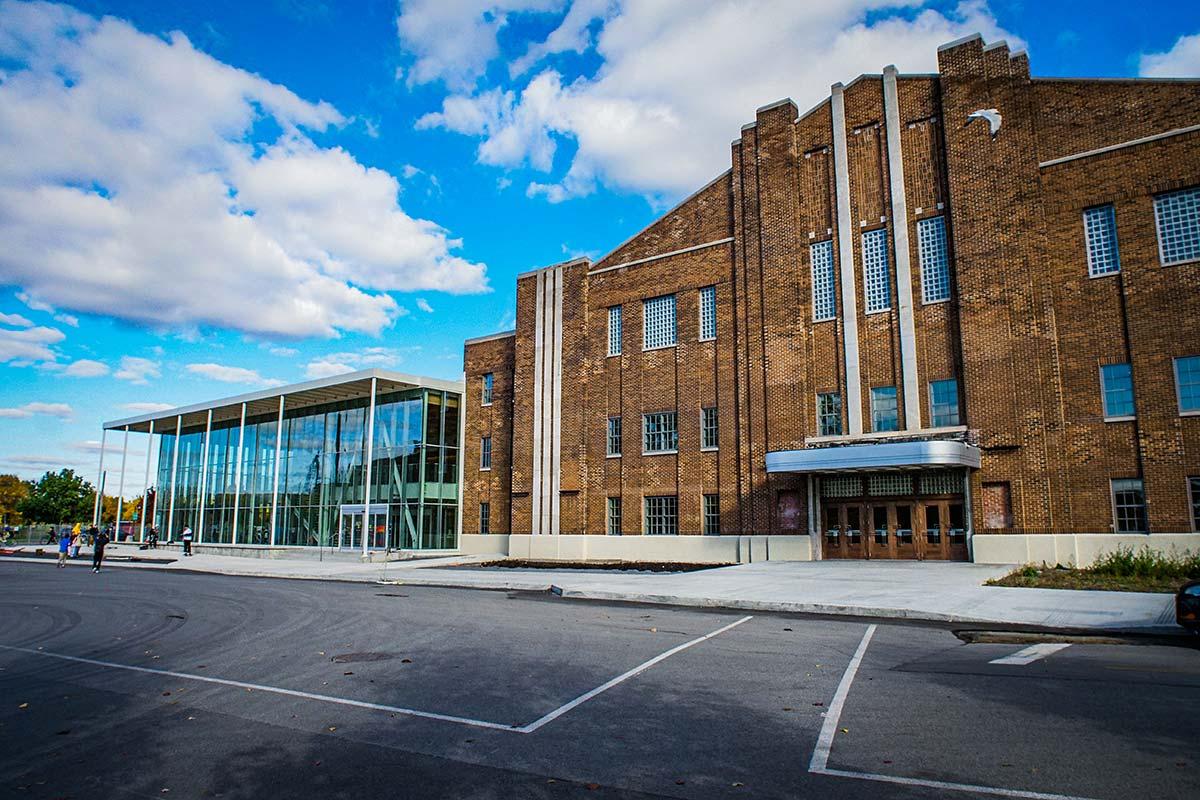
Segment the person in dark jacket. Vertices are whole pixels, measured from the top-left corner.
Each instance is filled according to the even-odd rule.
[[[105,549],[110,540],[106,533],[97,529],[93,526],[92,530],[93,538],[93,572],[97,574],[100,570],[104,555]]]

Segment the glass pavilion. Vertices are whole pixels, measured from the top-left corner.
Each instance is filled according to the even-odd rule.
[[[145,432],[160,439],[157,467],[152,477],[147,463],[147,484],[155,489],[152,506],[134,530],[141,539],[150,525],[158,525],[161,540],[177,540],[185,526],[194,530],[196,543],[378,550],[440,550],[457,548],[460,517],[461,454],[463,425],[462,383],[417,377],[380,370],[369,370],[106,423],[104,431]]]

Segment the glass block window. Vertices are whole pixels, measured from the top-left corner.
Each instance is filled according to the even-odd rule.
[[[1192,530],[1196,531],[1200,531],[1200,477],[1194,476],[1190,476],[1188,480],[1189,495],[1191,508]]]
[[[622,447],[621,443],[622,435],[622,420],[620,416],[607,418],[606,447],[606,455],[611,456],[620,456],[622,453]]]
[[[875,387],[871,389],[871,399],[872,431],[879,432],[894,431],[898,430],[898,409],[896,387]]]
[[[828,498],[851,497],[857,497],[862,495],[862,480],[857,476],[831,476],[821,479],[821,490],[822,496]]]
[[[963,479],[960,473],[944,471],[921,473],[919,483],[921,495],[938,495],[963,493]]]
[[[481,447],[480,470],[490,470],[492,461],[492,438],[489,436],[481,438]]]
[[[1129,364],[1110,364],[1101,367],[1101,376],[1104,417],[1108,418],[1133,416],[1135,412],[1131,368]]]
[[[607,497],[607,515],[606,523],[608,535],[621,535],[622,531],[622,499],[619,497]]]
[[[1179,409],[1181,413],[1190,412],[1200,412],[1200,356],[1191,356],[1174,359],[1175,372]]]
[[[706,535],[720,535],[720,510],[719,495],[715,494],[705,494],[702,498],[702,532]]]
[[[716,407],[702,408],[700,421],[701,435],[701,449],[717,449],[719,438],[718,431],[718,413]]]
[[[868,476],[868,493],[873,496],[884,496],[909,495],[913,493],[913,481],[911,475],[903,473],[877,473]]]
[[[1158,233],[1160,260],[1163,265],[1172,265],[1200,259],[1200,187],[1160,195],[1154,199],[1155,215]]]
[[[620,306],[613,306],[608,309],[608,344],[607,355],[612,356],[621,354],[622,326],[622,310]]]
[[[677,496],[647,496],[644,501],[645,505],[644,514],[644,534],[649,535],[674,535],[678,533]]]
[[[1111,484],[1115,531],[1119,533],[1146,533],[1148,529],[1143,481],[1139,479],[1112,479]]]
[[[717,333],[716,300],[715,287],[711,286],[699,289],[699,341],[716,339]]]
[[[922,298],[925,303],[944,301],[950,298],[950,288],[948,254],[945,222],[942,216],[919,220],[917,226],[917,233],[922,286]]]
[[[957,379],[947,379],[930,382],[931,420],[931,427],[937,427],[956,426],[960,424]]]
[[[831,392],[827,393],[818,393],[817,398],[818,435],[823,436],[833,436],[842,434],[841,397],[838,393]]]
[[[486,502],[481,502],[479,512],[479,527],[481,535],[490,533],[490,503]]]
[[[677,450],[678,441],[676,412],[660,412],[643,415],[643,453],[650,453],[673,452]]]
[[[891,301],[886,229],[878,229],[863,234],[861,238],[864,281],[864,290],[865,308],[867,313],[889,309]]]
[[[485,406],[492,404],[493,399],[494,377],[493,373],[487,373],[482,376],[481,397],[481,404]]]
[[[810,254],[812,289],[813,322],[817,322],[836,319],[836,291],[833,256],[833,242],[828,240],[810,245]]]
[[[1089,275],[1094,277],[1119,272],[1120,268],[1114,210],[1112,204],[1088,209],[1083,212]]]
[[[643,301],[644,335],[644,349],[650,349],[669,346],[676,344],[676,303],[674,295],[668,295]]]

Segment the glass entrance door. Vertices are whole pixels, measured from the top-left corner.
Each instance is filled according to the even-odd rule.
[[[362,549],[362,513],[343,513],[340,518],[338,546],[343,549]]]
[[[338,547],[347,550],[362,550],[365,536],[368,549],[383,550],[388,548],[388,508],[380,504],[372,504],[367,515],[365,531],[363,525],[363,505],[343,505],[339,519],[338,538]]]

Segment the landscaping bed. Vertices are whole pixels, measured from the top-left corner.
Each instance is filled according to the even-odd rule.
[[[596,561],[577,562],[573,561],[546,561],[515,559],[506,559],[480,563],[474,567],[479,568],[499,567],[518,569],[589,570],[645,571],[654,572],[688,572],[729,566],[733,564],[705,564],[662,562]]]
[[[996,586],[1063,589],[1117,591],[1160,593],[1173,593],[1188,580],[1200,579],[1200,554],[1182,553],[1162,554],[1144,546],[1140,549],[1122,548],[1104,555],[1092,566],[1084,568],[1027,564],[1000,578],[987,581],[987,585]]]

